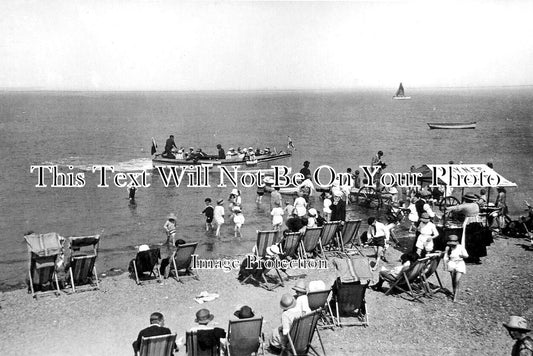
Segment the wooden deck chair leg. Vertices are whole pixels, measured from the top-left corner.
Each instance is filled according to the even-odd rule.
[[[294,355],[298,355],[298,353],[297,353],[292,339],[290,335],[290,332],[288,336],[289,343],[291,347],[293,354]]]
[[[56,293],[55,291],[56,296],[59,296],[61,293],[59,287],[59,283],[57,274],[54,270],[54,276],[56,284]]]
[[[320,252],[321,250],[320,257],[325,258],[325,251],[322,244],[321,239],[319,239],[320,250]]]
[[[93,266],[93,271],[94,275],[97,288],[98,289],[100,289],[99,284],[98,276],[97,275],[97,271],[95,266]]]
[[[179,277],[179,275],[176,263],[174,258],[172,258],[172,262],[174,267],[174,271],[175,277],[178,282],[183,283],[183,282]]]
[[[133,263],[134,269],[136,280],[137,285],[140,285],[141,284],[139,279],[138,272],[136,265],[136,261],[134,259]]]
[[[404,277],[407,284],[409,290],[408,294],[413,298],[413,301],[418,301],[422,302],[419,296],[416,295],[413,290],[411,286],[411,284],[408,279],[406,275],[404,273]]]
[[[336,312],[336,323],[338,327],[342,327],[340,317],[339,309],[338,300],[335,300]],[[334,321],[335,323],[335,317],[333,317]]]
[[[30,288],[32,295],[33,298],[37,298],[36,297],[33,285],[33,282],[32,273],[30,269],[29,274],[29,278]]]
[[[315,330],[318,336],[319,340],[324,356],[326,355],[325,348],[324,348],[322,340],[318,330],[318,328],[315,329]],[[315,349],[311,346],[310,346],[313,350],[314,351],[318,354]]]
[[[69,268],[70,279],[72,291],[74,293],[76,292],[75,287],[73,272],[72,267]]]
[[[159,266],[157,263],[154,267],[153,272],[156,277],[159,283],[160,282],[162,281],[161,278],[160,269],[159,271]]]

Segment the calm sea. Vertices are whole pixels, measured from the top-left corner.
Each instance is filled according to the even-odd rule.
[[[150,156],[151,137],[155,138],[161,148],[169,134],[173,134],[178,145],[200,147],[209,153],[215,153],[215,145],[220,142],[225,148],[241,146],[286,148],[288,134],[297,148],[290,165],[297,171],[305,159],[311,161],[311,169],[326,163],[339,172],[368,163],[376,151],[383,150],[388,172],[408,172],[411,165],[454,162],[475,163],[493,162],[495,170],[519,186],[507,190],[511,214],[518,215],[525,209],[524,198],[533,202],[532,164],[533,142],[532,128],[533,104],[533,88],[504,88],[500,89],[409,90],[411,101],[393,101],[389,91],[320,92],[316,91],[258,92],[122,93],[4,92],[0,94],[0,147],[2,152],[0,178],[1,213],[0,218],[0,290],[21,286],[27,273],[27,257],[23,234],[30,230],[40,233],[56,231],[63,236],[102,234],[98,267],[100,273],[114,267],[124,269],[135,254],[135,246],[144,243],[162,243],[165,237],[162,227],[169,212],[175,212],[179,218],[178,236],[188,241],[201,240],[200,252],[205,255],[225,256],[250,251],[255,239],[255,230],[270,228],[269,197],[259,206],[255,204],[255,189],[243,189],[243,209],[246,220],[241,240],[232,239],[231,223],[226,226],[220,241],[204,233],[203,198],[227,198],[232,188],[210,188],[164,187],[157,173],[148,175],[152,186],[138,191],[136,205],[129,204],[126,189],[117,187],[97,188],[98,177],[89,170],[94,165],[114,165],[115,171],[138,172],[151,167]],[[46,188],[37,188],[37,173],[30,173],[30,165],[58,165],[62,172],[85,173],[86,185],[80,188],[52,188],[50,174],[45,177]],[[478,121],[476,130],[429,130],[425,122]],[[363,218],[369,213],[355,209],[349,214]]]

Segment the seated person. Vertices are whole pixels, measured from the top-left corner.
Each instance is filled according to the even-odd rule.
[[[401,264],[389,270],[387,270],[384,266],[379,273],[379,281],[374,285],[370,287],[374,290],[381,290],[382,285],[385,281],[385,278],[392,280],[396,279],[400,274],[408,269],[418,258],[417,254],[410,252],[412,253],[406,253],[402,254],[400,258]]]
[[[158,312],[153,312],[150,317],[150,326],[144,329],[139,332],[137,340],[132,343],[132,345],[136,356],[140,350],[141,340],[142,342],[142,337],[149,337],[172,334],[169,328],[164,327],[164,318],[162,314]],[[175,342],[173,349],[176,353],[178,351],[178,347]],[[181,337],[178,341],[179,344],[183,344],[183,340]]]
[[[286,232],[284,231],[291,232],[305,232],[305,229],[308,223],[308,221],[305,217],[298,216],[298,213],[296,209],[294,209],[292,215],[286,222],[287,229],[283,231]]]
[[[175,255],[177,250],[178,250],[180,245],[182,245],[186,243],[183,239],[178,239],[175,243],[176,250],[168,257],[162,259],[160,267],[160,271],[161,275],[163,275],[165,279],[168,278],[170,271],[173,267],[171,262]]]
[[[222,342],[223,346],[225,344],[225,340],[226,334],[225,330],[221,328],[216,327],[208,324],[214,319],[214,315],[210,313],[209,309],[201,309],[196,312],[196,317],[195,321],[198,325],[191,328],[189,331],[197,333],[198,347],[201,350],[209,350],[217,346]]]
[[[309,306],[307,294],[307,289],[305,283],[305,281],[301,280],[299,280],[294,287],[291,288],[296,292],[295,298],[296,300],[296,307],[301,310],[302,314],[304,315],[311,312],[311,310]]]
[[[270,342],[270,346],[269,347],[272,352],[277,353],[286,348],[288,344],[288,335],[290,331],[294,319],[301,317],[303,315],[302,310],[296,307],[296,300],[292,295],[288,294],[283,294],[280,301],[280,306],[283,311],[281,317],[281,326],[274,329]]]
[[[196,157],[200,158],[198,159],[206,158],[207,156],[207,154],[200,148],[198,148],[196,153]]]

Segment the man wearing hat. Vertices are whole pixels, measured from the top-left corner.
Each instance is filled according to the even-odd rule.
[[[310,162],[306,160],[303,164],[303,166],[300,172],[303,176],[305,179],[307,176],[311,176],[311,172],[309,168]]]
[[[224,345],[225,341],[226,333],[224,329],[216,327],[208,324],[214,319],[214,315],[210,313],[209,309],[199,309],[196,313],[195,323],[199,324],[190,329],[191,332],[197,332],[198,347],[202,350],[209,350],[219,345],[222,339]]]
[[[528,328],[526,319],[520,316],[510,316],[509,323],[503,323],[503,325],[508,331],[512,339],[516,340],[512,350],[511,356],[533,356],[533,340],[530,336],[526,335],[532,330]]]
[[[137,340],[133,342],[132,346],[136,355],[137,355],[140,349],[141,342],[143,337],[150,337],[163,335],[167,335],[171,334],[170,329],[164,327],[164,318],[162,314],[158,312],[153,312],[150,317],[150,326],[144,329],[139,332]],[[173,347],[174,351],[178,352],[178,347],[175,342]],[[180,344],[183,342],[180,338]]]
[[[222,144],[217,144],[216,149],[217,147],[218,153],[217,157],[220,159],[225,159],[226,157],[225,151],[224,150],[221,145]]]
[[[296,308],[296,301],[294,297],[290,294],[287,293],[282,295],[280,302],[280,306],[283,311],[281,318],[281,326],[273,330],[273,334],[270,343],[270,349],[275,352],[280,352],[287,345],[288,341],[288,335],[293,322],[297,318],[303,315],[302,311],[298,308]]]
[[[291,288],[296,292],[295,298],[296,300],[296,308],[300,309],[302,313],[303,314],[310,313],[311,311],[308,301],[306,284],[304,280],[299,280],[294,287]]]
[[[250,306],[245,305],[243,306],[234,312],[234,316],[238,318],[239,319],[247,319],[252,318],[255,316]]]

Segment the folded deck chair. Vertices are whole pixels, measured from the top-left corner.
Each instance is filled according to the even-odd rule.
[[[173,355],[173,351],[175,342],[177,335],[175,334],[167,334],[169,335],[164,335],[149,337],[142,337],[141,341],[140,348],[138,355],[141,356],[169,356]]]
[[[70,245],[70,255],[69,278],[72,289],[72,292],[76,292],[76,287],[83,285],[87,287],[86,290],[90,290],[99,289],[99,283],[95,263],[97,257],[100,235],[94,235],[92,236],[70,237],[68,238]],[[88,247],[89,251],[82,251],[87,249]]]
[[[328,249],[334,240],[338,237],[337,232],[342,221],[331,221],[325,223],[322,227],[322,233],[319,242],[321,253],[320,252],[321,257],[325,258],[325,248],[328,247]]]
[[[307,228],[300,241],[300,258],[308,259],[308,255],[312,255],[315,251],[319,245],[320,237],[322,233],[322,227],[318,227],[314,228]]]
[[[424,302],[419,298],[426,293],[423,289],[418,291],[414,288],[416,283],[422,279],[422,273],[426,268],[427,264],[431,257],[426,257],[416,261],[406,270],[401,273],[394,279],[390,279],[385,276],[382,276],[390,285],[389,289],[386,291],[385,295],[389,294],[395,289],[403,293],[407,293],[410,297],[412,301],[417,301]]]
[[[277,230],[271,230],[267,231],[257,231],[257,239],[256,244],[253,249],[255,257],[259,260],[265,260],[267,257],[267,248],[279,242],[280,236],[280,232]],[[249,279],[252,279],[259,283],[260,286],[268,290],[272,290],[280,286],[284,286],[282,277],[278,269],[274,268],[279,278],[279,282],[275,283],[270,283],[267,281],[266,274],[270,271],[264,268],[261,271],[261,276],[259,281],[252,273],[248,276],[240,283],[245,284]]]
[[[130,274],[135,275],[135,278],[138,285],[142,284],[142,281],[150,280],[155,278],[158,282],[161,279],[160,272],[158,267],[161,256],[159,248],[152,248],[145,251],[139,251],[134,259],[130,262],[130,266],[129,270]]]
[[[342,252],[346,253],[350,250],[355,249],[356,243],[356,238],[361,224],[361,220],[347,220],[344,225],[340,237],[340,248]],[[360,253],[362,252],[359,249],[356,250]]]
[[[45,234],[33,234],[24,236],[27,244],[29,255],[29,287],[33,297],[36,298],[40,295],[53,294],[60,295],[59,284],[57,273],[57,265],[58,257],[63,253],[62,238],[56,233],[49,233]]]
[[[359,282],[345,283],[341,283],[339,279],[337,279],[334,284],[333,291],[333,300],[335,304],[335,314],[338,327],[339,326],[369,326],[369,315],[367,306],[365,296],[369,283],[363,284]],[[355,319],[352,321],[343,321],[342,317],[351,317]]]
[[[264,339],[262,332],[263,317],[256,317],[247,319],[231,320],[229,322],[227,336],[227,354],[230,356],[244,356],[257,355],[261,345],[262,353],[264,356]]]
[[[198,333],[206,332],[212,332],[213,329],[209,330],[204,330],[190,331],[186,332],[186,346],[187,356],[218,356],[220,351],[220,342],[213,343],[212,347],[207,347],[206,349],[202,349],[202,348],[198,341],[199,337]]]
[[[317,310],[320,316],[319,324],[318,327],[323,328],[333,328],[335,325],[335,321],[331,307],[329,303],[330,296],[331,292],[331,288],[325,290],[310,292],[307,293],[309,307],[313,311]]]
[[[440,278],[437,271],[440,263],[444,255],[444,253],[440,251],[435,251],[437,252],[425,255],[430,258],[426,264],[426,268],[421,274],[422,280],[428,296],[432,297],[431,296],[437,292],[441,291],[445,291]],[[433,274],[438,282],[438,287],[434,288],[431,285],[428,280]]]
[[[183,283],[182,278],[185,277],[191,277],[200,280],[195,270],[191,266],[192,256],[195,252],[199,242],[193,242],[180,245],[179,246],[173,255],[172,260],[173,272],[177,281]],[[182,274],[180,277],[180,272]]]
[[[301,239],[301,234],[298,232],[291,232],[293,233],[288,233],[283,236],[282,241],[283,250],[282,252],[283,258],[287,259],[288,258],[292,258],[296,257],[300,243]]]
[[[317,329],[317,324],[320,317],[318,311],[314,311],[299,318],[294,319],[288,336],[289,348],[283,351],[288,351],[293,355],[308,355],[311,349],[316,355],[320,355],[318,353],[312,345],[312,342],[315,331],[318,335],[323,354],[325,355],[324,347],[319,333]]]

